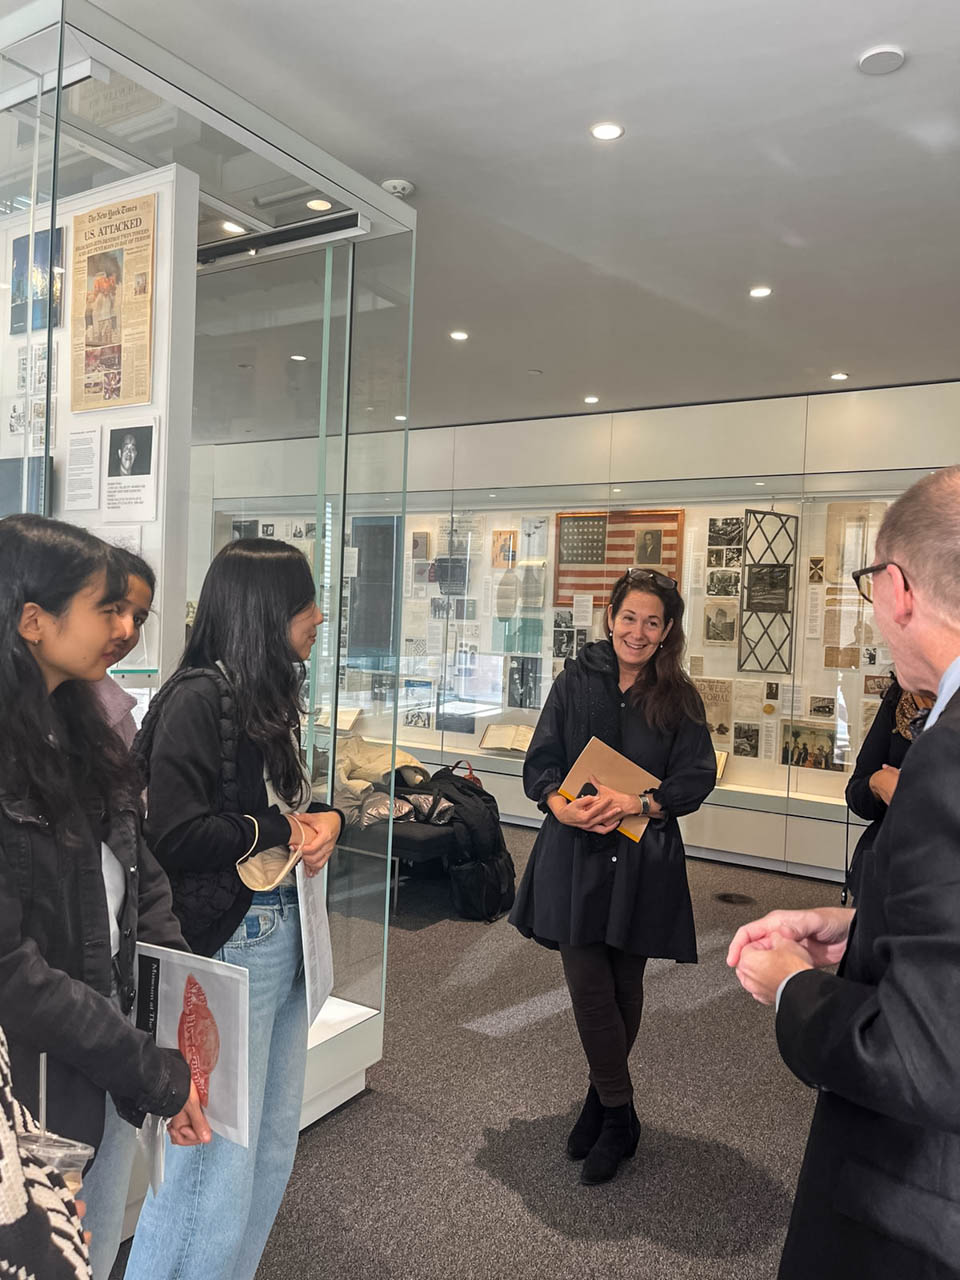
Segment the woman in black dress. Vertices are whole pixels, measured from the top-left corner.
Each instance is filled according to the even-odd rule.
[[[612,1179],[622,1159],[633,1155],[640,1135],[627,1059],[641,1023],[644,967],[649,956],[696,963],[695,929],[677,818],[698,808],[716,783],[715,757],[698,692],[682,670],[684,605],[673,579],[655,571],[633,568],[614,585],[604,624],[609,638],[586,646],[575,660],[569,660],[552,687],[527,754],[523,774],[525,792],[546,814],[519,890],[511,921],[523,934],[560,953],[589,1070],[591,1088],[566,1146],[571,1159],[586,1159],[580,1181],[591,1184]],[[597,794],[568,802],[558,793],[559,784],[593,735],[662,780],[653,792],[631,797],[596,783]],[[616,832],[620,821],[630,814],[647,814],[651,818],[639,844]]]
[[[932,695],[916,694],[903,690],[894,676],[889,685],[872,724],[861,746],[853,773],[846,787],[846,802],[851,811],[870,822],[859,838],[847,875],[847,887],[855,900],[859,897],[865,858],[873,847],[899,779],[900,768],[912,741],[922,729],[921,712],[930,710],[934,700]]]

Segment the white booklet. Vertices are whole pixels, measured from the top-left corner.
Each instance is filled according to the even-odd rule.
[[[514,750],[525,752],[529,748],[536,726],[508,724],[488,725],[479,744],[482,749]]]
[[[138,942],[136,1026],[152,1035],[159,1047],[179,1049],[189,1066],[209,1125],[216,1133],[244,1147],[248,1146],[249,978],[246,968],[155,945]]]
[[[306,876],[302,861],[297,864],[296,871],[302,939],[307,1004],[308,1030],[312,1027],[333,987],[333,973],[332,950],[326,904],[326,875]]]

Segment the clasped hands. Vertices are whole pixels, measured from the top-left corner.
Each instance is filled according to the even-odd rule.
[[[335,811],[293,813],[287,815],[291,832],[290,849],[300,849],[306,875],[311,878],[320,872],[332,856],[341,831],[341,820]]]
[[[639,815],[643,809],[639,796],[622,793],[604,785],[592,774],[589,780],[596,789],[596,795],[583,796],[568,803],[557,791],[548,798],[548,804],[555,817],[563,824],[597,834],[608,834],[616,829],[626,817]],[[650,816],[659,816],[662,811],[658,803],[650,798]]]
[[[853,908],[827,907],[807,910],[778,910],[739,928],[730,945],[725,962],[734,969],[742,987],[762,1004],[774,1004],[778,987],[785,979],[800,971],[830,966],[839,962],[844,953],[854,912]]]

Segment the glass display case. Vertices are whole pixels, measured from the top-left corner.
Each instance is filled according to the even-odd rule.
[[[388,739],[396,714],[398,746],[431,768],[465,758],[477,769],[508,820],[537,823],[541,816],[522,793],[524,753],[553,679],[583,645],[603,636],[604,606],[615,579],[629,566],[651,566],[677,578],[685,601],[686,667],[703,698],[718,761],[718,784],[703,809],[682,823],[692,852],[839,879],[861,824],[844,804],[846,783],[892,670],[890,655],[850,575],[868,559],[886,505],[924,472],[921,468],[839,472],[633,478],[625,465],[616,479],[591,484],[561,483],[512,483],[535,478],[541,422],[510,424],[512,460],[482,488],[419,489],[423,459],[445,455],[444,438],[491,428],[417,432],[412,436],[403,553],[399,680],[385,689],[367,661],[361,636],[346,628],[345,699],[360,712],[351,729],[375,740]],[[578,436],[590,438],[600,456],[620,414],[555,426],[559,453]],[[442,464],[431,465],[430,480],[442,475]],[[374,512],[379,498],[370,494],[367,511]]]
[[[338,775],[345,666],[341,637],[350,616],[363,623],[367,649],[382,681],[398,671],[400,545],[388,536],[391,519],[402,527],[415,213],[219,84],[213,84],[86,0],[17,4],[0,2],[0,263],[0,452],[0,514],[28,509],[70,520],[143,555],[157,570],[158,593],[140,645],[112,674],[137,697],[139,715],[178,661],[206,567],[225,540],[248,536],[281,537],[302,549],[312,563],[326,622],[311,662],[302,737],[317,799],[333,800]],[[343,839],[326,875],[336,986],[311,1030],[302,1119],[307,1124],[363,1088],[366,1070],[382,1053],[391,822],[388,811],[372,846]],[[355,531],[356,499],[387,466],[395,497],[379,504],[377,521]],[[393,736],[384,723],[382,773],[392,778]],[[370,431],[387,433],[374,452],[362,446]]]

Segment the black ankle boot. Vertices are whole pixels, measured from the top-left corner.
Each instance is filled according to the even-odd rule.
[[[634,1155],[639,1141],[640,1125],[632,1103],[615,1107],[602,1107],[603,1117],[601,1130],[596,1142],[587,1156],[581,1174],[581,1183],[593,1185],[611,1180],[616,1174],[621,1161]]]
[[[603,1121],[603,1108],[594,1087],[591,1083],[579,1116],[568,1137],[566,1150],[570,1159],[576,1161],[584,1159],[589,1153],[600,1134]]]

